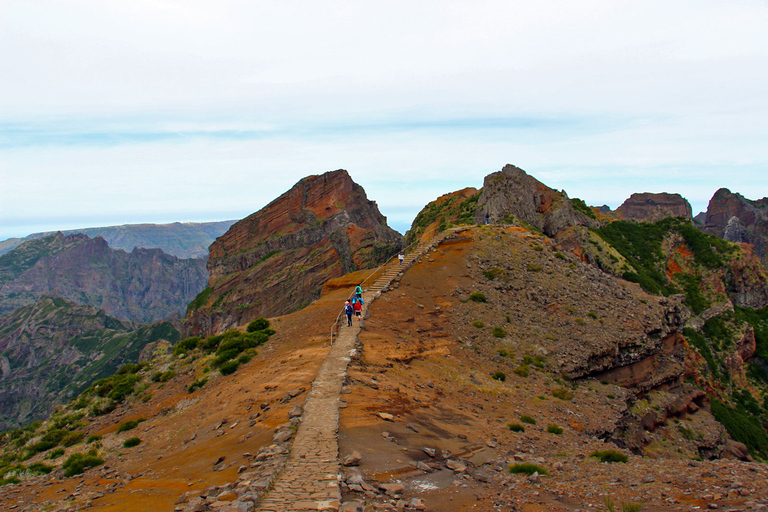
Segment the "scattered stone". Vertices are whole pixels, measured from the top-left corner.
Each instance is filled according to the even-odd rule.
[[[355,450],[350,454],[344,457],[342,461],[342,466],[358,466],[362,460],[362,456],[359,452]]]
[[[419,431],[418,427],[417,427],[410,423],[405,424],[405,428],[407,428],[411,430],[416,433],[420,432]]]
[[[351,501],[349,502],[342,503],[338,510],[340,512],[364,512],[364,503],[361,501]]]
[[[277,433],[273,436],[273,441],[276,443],[282,443],[286,442],[292,438],[293,436],[293,432],[289,430],[285,430]]]
[[[386,421],[394,421],[394,417],[392,414],[384,412],[379,412],[378,415],[380,418]]]
[[[385,483],[379,485],[379,489],[383,491],[387,495],[393,497],[397,495],[402,495],[404,491],[404,486],[399,483]]]
[[[531,475],[527,479],[529,483],[537,484],[541,482],[541,479],[538,470]]]
[[[433,448],[426,447],[422,447],[421,450],[430,457],[433,458],[435,458],[436,454],[436,450]]]

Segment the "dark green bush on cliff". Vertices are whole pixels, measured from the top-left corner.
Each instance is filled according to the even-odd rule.
[[[87,453],[76,453],[71,455],[62,465],[65,477],[70,477],[83,472],[87,468],[99,466],[104,463],[104,460],[98,456],[98,452],[95,450],[91,450]]]
[[[268,320],[262,317],[260,317],[250,322],[247,327],[247,332],[252,332],[261,331],[269,328],[270,324]]]
[[[760,457],[762,459],[768,459],[768,436],[761,422],[746,409],[740,405],[733,407],[726,404],[717,399],[712,399],[711,404],[711,410],[713,415],[727,430],[733,439],[746,445],[749,450],[751,455]]]

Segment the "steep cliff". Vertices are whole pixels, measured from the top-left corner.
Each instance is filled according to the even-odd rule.
[[[565,227],[581,224],[590,224],[593,220],[580,211],[576,211],[572,202],[564,192],[559,192],[546,186],[517,167],[508,164],[500,171],[485,176],[483,188],[478,201],[474,218],[476,223],[484,225],[486,212],[491,223],[504,223],[511,224],[521,220],[523,225],[531,226],[549,236],[554,236]]]
[[[65,235],[58,233],[51,236],[26,242],[12,251],[0,257],[0,316],[6,315],[15,309],[32,303],[43,295],[63,298],[81,304],[95,306],[120,319],[141,322],[148,322],[183,314],[185,306],[205,287],[206,275],[204,259],[182,260],[164,253],[159,249],[134,249],[131,253],[111,249],[103,238],[92,239],[82,234]]]
[[[753,244],[756,253],[761,259],[764,265],[768,266],[768,198],[752,201],[737,193],[732,192],[726,188],[722,188],[717,191],[709,202],[704,222],[704,231],[732,242]]]
[[[172,342],[178,341],[179,333],[169,321],[138,327],[106,315],[104,311],[88,306],[80,306],[59,298],[41,297],[36,303],[18,309],[0,321],[0,430],[19,427],[48,416],[56,406],[65,403],[97,379],[111,375],[124,363],[136,362],[142,349],[148,344],[163,339]]]
[[[261,316],[274,316],[299,309],[319,296],[322,286],[327,280],[355,270],[375,267],[402,247],[403,237],[387,226],[375,203],[368,200],[364,190],[352,180],[344,169],[304,178],[288,191],[259,211],[236,223],[211,245],[208,263],[209,278],[208,286],[189,306],[185,323],[185,332],[209,334],[219,332]]]
[[[183,259],[188,258],[205,258],[208,254],[208,248],[213,241],[227,230],[236,221],[230,220],[217,222],[200,223],[140,224],[89,228],[61,231],[65,235],[81,233],[93,238],[100,237],[104,238],[112,249],[122,249],[129,252],[136,248],[160,248],[166,253]],[[23,238],[12,238],[0,242],[0,255],[7,253],[25,242],[53,235],[57,232],[42,232],[32,234]]]
[[[617,218],[647,222],[656,222],[667,217],[683,217],[687,219],[692,219],[692,209],[688,201],[679,194],[661,193],[635,193],[630,196],[614,213]]]

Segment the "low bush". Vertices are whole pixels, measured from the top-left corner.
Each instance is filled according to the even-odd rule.
[[[486,303],[487,299],[485,295],[481,292],[474,292],[469,295],[469,299],[475,302],[480,303]]]
[[[189,385],[187,389],[188,393],[192,393],[196,390],[201,388],[207,383],[208,379],[209,378],[205,377],[195,381],[191,384]]]
[[[506,337],[506,334],[502,327],[494,327],[492,331],[493,336],[497,338],[502,338]]]
[[[485,327],[485,326],[484,322],[480,321],[474,321],[472,325],[476,328],[480,328],[481,329]]]
[[[547,432],[552,434],[559,435],[563,433],[564,429],[554,424],[550,424],[547,428]]]
[[[106,400],[100,404],[92,406],[90,410],[90,414],[95,417],[105,415],[111,412],[116,409],[116,403],[112,400]]]
[[[27,467],[27,471],[32,474],[37,475],[45,475],[50,473],[54,468],[53,466],[49,466],[41,462],[37,462],[32,464]]]
[[[86,444],[90,444],[102,440],[102,436],[100,435],[94,434],[90,434],[86,440]]]
[[[543,270],[543,269],[542,265],[535,263],[528,263],[527,268],[528,272],[539,272]]]
[[[120,433],[131,430],[135,428],[142,422],[147,420],[140,418],[138,419],[125,421],[118,426],[117,433]]]
[[[620,451],[611,449],[607,450],[598,450],[589,455],[596,458],[602,462],[609,463],[624,463],[628,462],[628,456]]]
[[[85,469],[98,466],[104,463],[104,460],[98,456],[98,452],[96,450],[92,450],[87,453],[76,453],[71,455],[62,465],[65,477],[70,477],[82,473]]]
[[[126,439],[123,443],[123,447],[128,448],[134,447],[139,445],[142,441],[137,437],[133,437]]]
[[[573,399],[575,395],[571,391],[561,387],[552,389],[551,394],[555,397],[565,401],[569,401]]]
[[[85,434],[80,431],[75,431],[67,434],[63,437],[61,441],[61,445],[65,447],[70,447],[81,442],[85,438]]]
[[[172,370],[169,370],[165,372],[155,372],[150,379],[154,382],[166,382],[170,380],[176,376],[176,372]]]
[[[527,424],[536,425],[536,420],[530,416],[526,415],[522,415],[520,418],[520,421]]]
[[[45,458],[45,459],[50,460],[54,460],[61,456],[65,454],[65,449],[63,448],[56,448],[52,450],[51,450]]]
[[[491,377],[495,380],[497,380],[503,382],[506,380],[506,374],[501,371],[497,371],[493,373]]]
[[[173,351],[173,355],[177,356],[181,354],[184,354],[197,348],[199,344],[202,340],[202,338],[198,336],[194,336],[180,341],[174,346]]]
[[[497,352],[499,356],[503,357],[507,357],[509,354],[507,350],[505,349],[499,349]]]
[[[260,317],[250,322],[247,327],[247,332],[254,332],[264,330],[269,328],[270,324],[268,320],[262,317]]]
[[[529,366],[525,365],[521,365],[514,369],[514,373],[521,377],[528,377],[530,372]]]
[[[235,361],[228,361],[220,366],[219,370],[222,375],[229,375],[237,371],[239,366],[239,362]]]
[[[525,432],[525,427],[522,425],[518,423],[509,423],[508,426],[511,431],[516,432]]]
[[[537,472],[541,475],[549,475],[548,470],[543,467],[539,465],[528,463],[517,463],[509,466],[510,473],[515,474],[523,474],[532,475]]]

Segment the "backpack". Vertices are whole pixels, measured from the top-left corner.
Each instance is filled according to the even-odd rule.
[[[352,305],[351,304],[347,304],[345,308],[345,312],[348,314],[352,314],[354,310]]]

